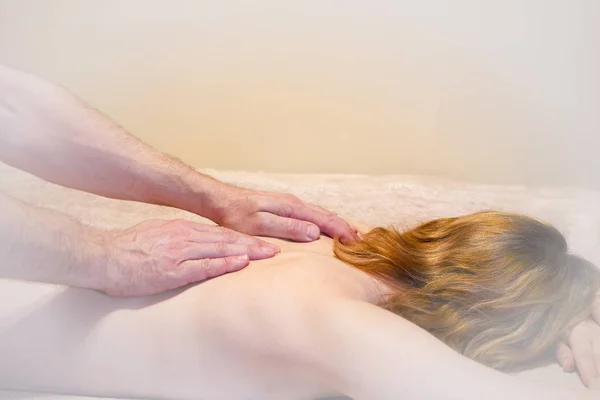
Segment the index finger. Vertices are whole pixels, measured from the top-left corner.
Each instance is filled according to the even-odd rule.
[[[191,226],[194,230],[201,233],[190,238],[191,241],[200,243],[223,242],[233,244],[238,244],[252,246],[258,246],[272,249],[275,251],[279,251],[279,247],[261,239],[226,228],[218,226]]]
[[[323,233],[331,237],[337,237],[344,242],[351,242],[359,240],[357,230],[350,225],[336,214],[316,205],[304,202],[300,200],[292,201],[286,201],[276,200],[269,198],[264,201],[261,208],[265,211],[284,217],[301,220],[315,224]]]

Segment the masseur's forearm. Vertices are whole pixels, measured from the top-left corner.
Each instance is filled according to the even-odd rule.
[[[24,73],[0,66],[0,160],[57,184],[113,198],[173,206],[210,217],[208,210],[214,194],[222,185],[218,181],[200,174],[180,161],[155,150],[129,134],[106,116],[94,110],[62,87]]]
[[[56,283],[96,289],[102,288],[102,260],[106,260],[106,254],[102,236],[99,230],[85,226],[70,217],[49,210],[38,208],[0,193],[0,273],[0,278],[8,278],[32,281]]]

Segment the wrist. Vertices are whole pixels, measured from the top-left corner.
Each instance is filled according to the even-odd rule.
[[[71,286],[96,290],[104,290],[106,286],[108,268],[110,263],[110,232],[99,229],[85,226],[81,232],[80,239],[79,250],[77,254],[70,280],[67,284]]]
[[[232,187],[209,176],[202,174],[195,170],[191,169],[185,173],[178,175],[178,182],[174,186],[176,190],[162,194],[168,196],[162,199],[162,204],[170,206],[196,214],[218,223],[220,221],[223,210],[227,208],[226,202],[227,194]]]

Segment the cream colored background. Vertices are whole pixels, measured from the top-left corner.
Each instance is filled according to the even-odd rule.
[[[198,167],[286,172],[403,173],[431,174],[496,183],[574,184],[599,187],[597,150],[600,140],[600,0],[258,1],[93,0],[0,0],[0,62],[52,79],[66,86],[147,142]]]

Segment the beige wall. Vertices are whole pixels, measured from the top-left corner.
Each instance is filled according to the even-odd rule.
[[[0,62],[61,82],[152,145],[176,155],[198,167],[295,172],[404,173],[434,174],[486,182],[579,184],[600,186],[596,172],[599,168],[600,118],[600,2],[596,0],[308,1],[0,0]]]

